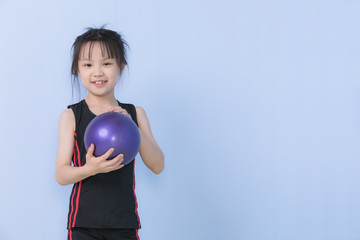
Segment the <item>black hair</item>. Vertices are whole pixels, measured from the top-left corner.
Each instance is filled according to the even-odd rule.
[[[102,54],[106,53],[110,58],[114,58],[117,62],[118,66],[121,68],[125,67],[127,64],[126,48],[130,48],[126,42],[120,34],[114,31],[101,27],[99,28],[87,28],[85,33],[77,37],[75,41],[72,46],[72,61],[71,70],[72,80],[75,84],[79,85],[78,80],[78,63],[82,47],[89,43],[89,59],[91,56],[91,54],[94,43],[100,43]]]

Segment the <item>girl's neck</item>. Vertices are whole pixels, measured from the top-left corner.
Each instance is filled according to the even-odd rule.
[[[108,109],[114,107],[118,106],[118,103],[116,99],[113,95],[111,96],[103,97],[99,97],[92,95],[88,94],[86,98],[85,99],[86,103],[89,107],[91,109],[98,113],[108,111]]]

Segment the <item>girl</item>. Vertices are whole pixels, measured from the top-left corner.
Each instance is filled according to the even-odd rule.
[[[137,202],[135,194],[134,167],[134,161],[126,165],[122,165],[123,155],[121,154],[110,160],[106,160],[115,149],[110,148],[103,156],[95,157],[93,153],[96,146],[91,145],[86,153],[83,140],[86,127],[93,118],[102,113],[110,111],[115,111],[124,114],[133,119],[139,128],[141,139],[139,152],[143,161],[147,167],[157,174],[161,173],[164,168],[164,156],[159,146],[153,137],[148,119],[144,110],[131,104],[120,103],[114,96],[114,89],[127,63],[125,48],[126,44],[118,33],[103,28],[97,29],[89,28],[87,32],[77,37],[73,45],[72,74],[75,80],[79,79],[88,92],[85,99],[75,104],[69,106],[66,110],[62,112],[59,121],[59,142],[56,166],[56,179],[60,185],[74,184],[71,192],[68,217],[68,240],[88,239],[139,239],[137,230],[141,227],[137,210]]]

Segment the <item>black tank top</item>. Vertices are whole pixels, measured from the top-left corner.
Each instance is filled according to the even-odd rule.
[[[75,227],[116,229],[127,228],[137,229],[141,227],[139,217],[137,211],[137,202],[135,194],[135,182],[134,173],[135,159],[120,169],[112,172],[94,175],[74,184],[70,197],[67,229],[70,229]],[[69,106],[73,111],[75,116],[76,128],[74,135],[75,141],[74,151],[72,161],[74,167],[83,166],[86,161],[86,150],[84,144],[84,134],[87,126],[96,115],[92,113],[84,99],[78,103]],[[118,102],[119,106],[127,110],[137,125],[136,110],[133,104],[126,104]]]

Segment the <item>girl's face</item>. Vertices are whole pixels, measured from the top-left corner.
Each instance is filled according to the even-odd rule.
[[[85,44],[82,48],[80,52],[78,64],[78,75],[84,87],[88,90],[88,94],[91,94],[97,96],[108,96],[114,94],[114,89],[117,83],[123,69],[118,66],[116,59],[112,58],[109,58],[105,51],[102,51],[101,46],[99,42],[94,42],[92,48],[89,47],[90,43]],[[88,52],[91,51],[91,54]]]

